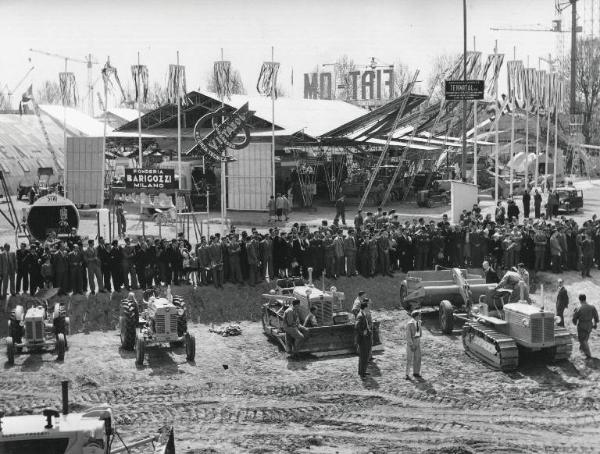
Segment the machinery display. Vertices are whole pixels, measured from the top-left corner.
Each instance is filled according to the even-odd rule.
[[[329,290],[320,290],[312,284],[312,269],[309,269],[309,278],[307,283],[302,278],[277,279],[277,287],[268,294],[263,294],[262,324],[265,335],[282,347],[288,353],[292,353],[292,346],[284,330],[284,322],[283,315],[285,311],[296,299],[300,301],[299,312],[301,323],[305,320],[311,307],[317,307],[316,317],[318,326],[307,328],[306,339],[295,352],[301,354],[311,354],[315,356],[328,356],[352,353],[356,353],[354,338],[354,315],[344,310],[344,292],[338,292],[334,286]],[[383,350],[380,334],[380,322],[373,320],[373,351],[379,351]]]
[[[37,240],[41,242],[45,241],[51,233],[60,238],[65,238],[69,236],[73,228],[78,229],[80,220],[78,208],[69,200],[55,193],[51,193],[38,199],[30,208],[27,217],[27,227],[32,236]]]
[[[557,188],[556,191],[558,195],[558,210],[563,212],[570,213],[577,212],[578,210],[583,208],[583,191],[578,190],[571,186],[566,186],[568,187]]]
[[[11,312],[8,322],[8,336],[6,340],[7,355],[8,363],[13,365],[16,355],[24,353],[36,353],[49,350],[53,350],[56,354],[59,361],[63,361],[67,347],[67,336],[69,332],[69,318],[66,314],[66,309],[64,303],[55,303],[51,308],[47,300],[35,299],[22,304],[18,304]]]
[[[527,351],[540,353],[549,362],[559,361],[569,358],[572,350],[572,340],[568,331],[564,328],[556,326],[556,318],[554,313],[529,303],[526,299],[522,286],[519,302],[506,303],[514,291],[498,288],[496,284],[486,284],[484,279],[463,269],[454,268],[449,270],[423,271],[409,272],[400,289],[400,300],[403,307],[409,311],[418,310],[423,313],[438,312],[440,329],[445,334],[452,334],[455,324],[462,323],[462,338],[465,351],[493,367],[504,371],[516,369],[519,364],[519,356]]]
[[[137,447],[148,444],[153,444],[152,454],[175,454],[174,432],[172,427],[164,427],[159,430],[159,434],[137,441],[125,444],[121,439],[113,425],[113,416],[111,408],[105,403],[88,409],[80,413],[70,413],[68,399],[68,381],[63,381],[62,386],[62,413],[50,408],[45,409],[39,414],[5,417],[3,412],[0,412],[0,454],[112,454],[127,453]],[[115,436],[122,442],[123,446],[112,448]]]
[[[183,298],[171,295],[169,286],[164,296],[160,296],[157,290],[151,289],[144,292],[144,300],[140,305],[134,300],[124,299],[121,304],[120,327],[120,333],[121,347],[127,351],[136,350],[136,365],[143,365],[146,348],[151,347],[162,347],[166,346],[173,347],[185,346],[187,360],[193,362],[195,358],[195,337],[187,331],[187,310]]]

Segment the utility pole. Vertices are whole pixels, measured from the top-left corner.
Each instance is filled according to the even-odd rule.
[[[576,6],[577,0],[570,0],[572,14],[571,35],[571,47],[570,90],[570,114],[577,114],[576,103],[576,72],[577,50],[577,13]]]
[[[462,152],[461,175],[461,180],[466,183],[466,172],[467,150],[467,141],[466,137],[467,133],[467,117],[466,113],[467,109],[467,101],[463,99],[462,104]],[[463,80],[467,82],[467,17],[466,0],[463,0]]]

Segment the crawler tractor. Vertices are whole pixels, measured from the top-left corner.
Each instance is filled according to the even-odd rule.
[[[0,411],[0,454],[110,454],[129,453],[133,449],[146,444],[153,444],[152,450],[144,451],[150,454],[175,454],[175,446],[172,426],[160,428],[159,434],[138,441],[125,443],[117,433],[113,424],[112,409],[106,404],[102,404],[79,413],[70,413],[68,402],[68,382],[64,381],[62,391],[63,401],[62,413],[49,408],[37,414],[4,417],[4,413]],[[112,448],[115,437],[122,442],[122,446]]]
[[[187,310],[182,297],[172,296],[169,289],[164,297],[159,297],[156,290],[147,290],[144,294],[144,300],[140,306],[135,300],[123,299],[121,307],[120,330],[121,347],[125,350],[136,350],[136,365],[143,365],[146,348],[156,346],[162,347],[168,345],[172,347],[185,345],[187,361],[193,362],[195,358],[195,337],[188,332],[187,325]]]
[[[50,308],[47,300],[36,299],[25,303],[25,305],[19,304],[12,310],[8,321],[7,354],[8,363],[12,365],[17,354],[26,353],[35,353],[47,350],[54,350],[59,361],[63,361],[67,347],[67,336],[69,332],[69,319],[66,315],[66,310],[64,304],[56,303]]]
[[[316,356],[327,356],[352,353],[357,353],[354,341],[354,315],[343,310],[344,294],[333,287],[329,291],[316,288],[312,283],[312,269],[309,269],[309,278],[307,282],[300,278],[278,279],[277,287],[268,294],[263,295],[263,307],[262,322],[265,335],[280,345],[288,354],[293,352],[292,345],[284,330],[283,313],[295,299],[300,301],[299,311],[300,321],[304,321],[311,307],[317,307],[316,317],[318,326],[307,328],[307,334],[304,341],[294,353],[309,354]],[[373,352],[384,350],[380,338],[379,322],[373,320]]]
[[[555,314],[529,303],[522,293],[518,303],[504,303],[510,299],[511,290],[496,288],[498,284],[486,284],[484,279],[465,270],[455,268],[450,270],[425,271],[409,272],[406,280],[401,284],[400,295],[401,304],[409,311],[418,310],[423,313],[438,312],[440,329],[445,334],[452,334],[455,324],[462,324],[462,338],[465,351],[495,368],[502,370],[513,370],[519,366],[519,356],[526,351],[538,352],[551,362],[568,359],[572,350],[572,338],[566,329],[556,326]]]

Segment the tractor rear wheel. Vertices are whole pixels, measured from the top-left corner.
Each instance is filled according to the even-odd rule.
[[[122,313],[119,320],[120,328],[120,333],[121,347],[125,350],[130,351],[134,349],[136,341],[136,327],[138,323],[138,313],[137,306],[133,301],[122,302]]]
[[[65,316],[61,315],[53,320],[53,327],[57,342],[58,342],[58,335],[61,334],[64,336],[65,342],[65,347],[67,347],[67,321]]]
[[[15,354],[15,350],[14,341],[12,337],[8,337],[6,342],[7,348],[7,361],[9,365],[13,365],[14,364]]]
[[[440,304],[439,309],[439,322],[441,331],[445,334],[450,334],[453,332],[454,324],[454,319],[453,315],[454,309],[451,303],[447,300],[443,300]]]
[[[186,357],[187,361],[192,362],[194,362],[195,358],[195,337],[192,335],[186,332],[185,337]]]
[[[137,336],[135,340],[136,360],[136,365],[141,366],[143,365],[145,353],[145,343],[143,338],[139,336]]]
[[[57,336],[57,341],[56,345],[57,357],[58,361],[63,361],[64,359],[66,348],[66,339],[64,335],[65,334],[59,333]]]

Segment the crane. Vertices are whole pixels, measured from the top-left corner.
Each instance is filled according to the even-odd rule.
[[[12,96],[16,91],[21,86],[28,76],[34,69],[33,65],[25,74],[22,78],[15,86],[11,91],[8,86],[9,85],[4,85],[7,90],[8,101],[9,109],[13,108],[12,107],[11,98]]]
[[[551,28],[546,28],[543,24],[528,25],[512,27],[490,27],[490,30],[495,31],[516,31],[539,32],[546,32],[567,33],[571,33],[571,30],[562,30],[562,20],[557,19],[552,21],[552,25]],[[576,32],[582,32],[582,26],[576,27]]]
[[[94,115],[93,89],[92,76],[92,65],[96,65],[100,63],[94,59],[90,53],[83,59],[76,58],[64,56],[57,54],[35,49],[29,49],[30,52],[38,53],[44,55],[51,57],[59,58],[64,60],[65,64],[65,73],[67,70],[67,66],[68,62],[70,62],[86,64],[88,71],[88,95],[87,95],[89,115],[93,117]]]

